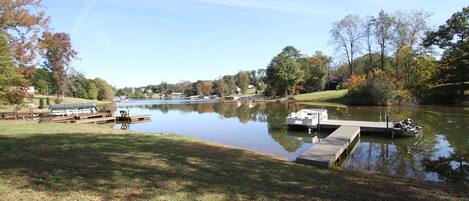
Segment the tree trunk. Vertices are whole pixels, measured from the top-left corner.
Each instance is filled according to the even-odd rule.
[[[380,60],[381,69],[384,70],[384,45],[381,45]]]
[[[464,100],[464,92],[465,88],[464,83],[466,75],[465,72],[466,74],[466,67],[464,63],[460,63],[461,67],[460,66],[461,70],[460,80],[459,89],[460,87],[459,96],[460,102],[461,104]]]

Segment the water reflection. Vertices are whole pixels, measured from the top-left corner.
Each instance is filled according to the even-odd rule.
[[[423,135],[416,138],[391,139],[380,136],[367,135],[363,136],[355,151],[341,167],[345,169],[362,170],[440,181],[468,181],[469,136],[465,133],[469,130],[469,112],[466,108],[434,106],[421,106],[419,107],[349,107],[343,108],[325,107],[329,112],[329,118],[334,119],[367,120],[379,121],[386,114],[390,115],[391,120],[395,121],[409,117],[424,128]],[[229,104],[217,103],[188,103],[168,104],[172,102],[144,101],[117,105],[117,110],[129,110],[131,114],[152,114],[152,122],[133,125],[125,125],[125,129],[141,131],[175,133],[197,137],[202,139],[277,155],[285,157],[292,160],[308,148],[313,146],[313,142],[319,138],[324,138],[329,133],[288,132],[284,125],[284,119],[289,113],[304,108],[320,108],[316,106],[308,106],[296,104],[272,103]],[[115,127],[120,129],[119,125]]]

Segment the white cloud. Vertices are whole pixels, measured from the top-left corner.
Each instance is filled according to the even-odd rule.
[[[239,7],[268,10],[283,12],[288,12],[305,14],[318,15],[333,15],[342,13],[337,9],[329,9],[322,6],[318,3],[314,3],[314,1],[301,2],[299,1],[292,1],[270,0],[195,0],[196,2],[224,6]]]
[[[257,32],[247,33],[242,35],[238,37],[233,38],[225,41],[220,44],[223,46],[224,46],[228,44],[236,42],[249,38],[255,37],[259,35],[262,35],[267,34],[270,32],[279,31],[277,30],[288,29],[286,28],[302,25],[307,24],[312,22],[312,20],[302,20],[304,21],[300,21],[273,26]]]
[[[199,44],[210,39],[215,37],[229,30],[229,28],[222,28],[224,29],[217,30],[206,35],[200,39],[193,42],[192,44],[194,45]]]
[[[95,6],[97,2],[96,0],[88,0],[86,4],[82,11],[81,11],[80,15],[75,22],[75,23],[72,29],[71,35],[76,35],[84,21],[87,19],[91,11]]]

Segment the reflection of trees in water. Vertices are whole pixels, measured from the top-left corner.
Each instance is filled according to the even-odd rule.
[[[143,105],[131,105],[120,108],[125,109],[140,109],[157,110],[166,113],[173,110],[187,113],[191,112],[206,113],[217,113],[223,118],[237,118],[242,123],[246,123],[250,121],[259,122],[267,122],[269,135],[287,151],[289,152],[293,152],[297,150],[302,146],[303,142],[296,137],[286,135],[286,130],[284,125],[285,117],[290,113],[301,109],[301,106],[293,104],[267,103],[244,103],[240,104],[232,103],[198,103],[196,104],[165,104]]]
[[[423,159],[422,163],[426,171],[439,173],[437,174],[440,180],[455,182],[469,182],[469,163],[463,161],[463,158],[459,158],[454,154],[449,155],[451,156],[445,157],[439,157],[436,159],[429,159],[427,158]]]
[[[441,114],[451,114],[459,110],[458,108],[421,106],[419,107],[405,107],[377,108],[371,107],[367,109],[366,107],[349,108],[346,114],[350,117],[359,116],[374,115],[380,110],[387,110],[392,119],[403,119],[409,117],[413,119],[418,124],[424,127],[422,138],[410,138],[396,139],[392,140],[366,137],[362,138],[362,142],[345,168],[363,169],[366,170],[414,177],[419,178],[424,178],[427,172],[436,172],[441,180],[467,180],[467,161],[469,148],[467,144],[469,140],[469,136],[465,135],[468,125],[464,122],[469,122],[468,116],[446,116]],[[452,166],[449,169],[447,163],[456,164],[466,164],[466,166]],[[440,154],[447,154],[448,150],[451,152],[451,156],[445,156],[441,158]],[[428,110],[438,110],[440,113],[429,113]]]
[[[377,121],[380,115],[389,114],[391,120],[396,121],[411,117],[418,124],[424,127],[423,136],[419,139],[414,138],[396,139],[392,140],[380,137],[363,137],[360,146],[356,151],[347,165],[351,168],[358,169],[423,178],[428,171],[436,171],[440,176],[449,175],[446,177],[461,177],[456,168],[429,168],[423,165],[421,161],[427,161],[426,165],[437,166],[440,162],[442,167],[449,162],[455,164],[461,162],[466,165],[469,157],[469,149],[467,144],[469,137],[467,133],[469,118],[469,112],[456,107],[428,106],[404,107],[354,107],[340,108],[315,106],[314,108],[327,108],[330,119],[368,120]],[[259,122],[267,122],[269,135],[287,151],[292,152],[298,150],[304,143],[297,137],[287,135],[284,123],[285,117],[290,113],[308,106],[294,104],[274,103],[267,103],[250,104],[218,103],[178,104],[132,105],[121,107],[125,109],[139,108],[141,109],[158,110],[164,113],[172,110],[187,113],[191,112],[206,113],[217,113],[223,118],[236,118],[244,124],[250,121]],[[434,156],[440,151],[437,145],[442,142],[448,143],[452,151],[450,158],[439,160],[440,155]],[[438,138],[437,135],[444,135],[444,138]],[[463,115],[453,115],[463,113]]]

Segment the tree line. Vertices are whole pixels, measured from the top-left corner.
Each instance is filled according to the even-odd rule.
[[[105,81],[99,78],[93,80],[87,79],[80,73],[73,72],[70,64],[73,60],[77,59],[78,53],[72,46],[72,42],[68,33],[58,32],[52,32],[50,26],[51,18],[46,15],[44,7],[39,0],[10,0],[6,1],[0,1],[0,101],[12,104],[21,104],[28,95],[27,93],[29,86],[34,86],[40,94],[47,95],[53,94],[57,96],[57,102],[61,102],[65,96],[70,96],[84,98],[106,100],[112,100],[114,93],[114,89]]]
[[[142,87],[125,87],[117,90],[116,95],[119,96],[126,96],[130,98],[150,98],[156,95],[160,97],[168,96],[175,93],[183,94],[185,96],[203,96],[218,95],[222,97],[238,94],[246,94],[250,88],[257,94],[261,94],[264,90],[266,86],[265,81],[265,69],[257,69],[259,70],[241,71],[234,75],[225,75],[213,80],[199,80],[195,82],[187,81],[181,81],[177,83],[171,83],[163,82],[157,85],[149,85]]]
[[[135,88],[128,87],[117,90],[117,95],[139,98],[150,97],[154,94],[165,95],[173,93],[181,93],[187,96],[198,95],[206,96],[216,94],[220,96],[232,95],[238,93],[245,94],[248,90],[248,86],[254,86],[257,94],[261,94],[269,96],[286,96],[323,90],[344,88],[349,89],[347,99],[350,104],[371,104],[380,105],[422,102],[451,102],[464,100],[469,74],[466,69],[468,65],[469,6],[452,15],[445,23],[434,30],[428,24],[430,13],[416,10],[388,12],[381,11],[374,16],[362,16],[351,14],[333,23],[330,32],[331,37],[330,45],[334,46],[337,57],[333,57],[317,51],[312,55],[305,55],[293,46],[287,46],[280,51],[265,68],[253,71],[241,71],[235,75],[226,75],[214,80],[200,80],[195,82],[183,81],[173,84],[164,82],[158,85],[151,85]],[[442,49],[443,53],[438,60],[435,47]]]

